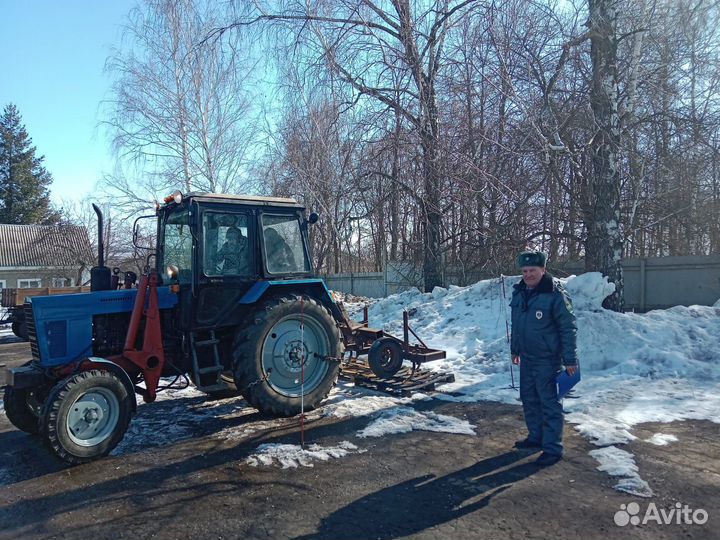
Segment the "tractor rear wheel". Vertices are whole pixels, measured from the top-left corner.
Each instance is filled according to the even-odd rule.
[[[327,396],[337,381],[343,348],[339,331],[330,312],[316,300],[306,297],[293,296],[274,298],[258,307],[245,326],[238,330],[234,341],[233,366],[236,386],[248,402],[260,411],[280,416],[292,416],[316,408]]]
[[[374,374],[381,378],[392,378],[401,367],[403,362],[402,349],[401,345],[395,340],[391,338],[385,337],[379,339],[373,343],[368,353],[368,364]]]
[[[72,464],[84,463],[106,455],[122,440],[131,419],[133,407],[132,403],[133,397],[119,378],[113,373],[101,370],[91,370],[78,373],[59,382],[54,386],[45,402],[40,421],[41,433],[50,449],[61,459]]]

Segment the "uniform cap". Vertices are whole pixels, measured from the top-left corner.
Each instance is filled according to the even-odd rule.
[[[545,267],[547,259],[547,255],[543,252],[539,251],[526,251],[519,254],[517,258],[517,266],[521,268],[530,266]]]

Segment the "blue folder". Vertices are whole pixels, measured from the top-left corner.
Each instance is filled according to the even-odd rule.
[[[556,380],[558,392],[558,399],[562,399],[581,379],[580,367],[578,367],[573,375],[569,375],[567,371],[563,370],[559,375],[558,373]]]

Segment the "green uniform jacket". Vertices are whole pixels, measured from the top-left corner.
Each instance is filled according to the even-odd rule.
[[[536,288],[528,290],[523,280],[514,286],[511,304],[512,316],[511,354],[525,359],[555,362],[560,360],[563,365],[577,365],[577,325],[570,298],[559,282],[546,273]]]

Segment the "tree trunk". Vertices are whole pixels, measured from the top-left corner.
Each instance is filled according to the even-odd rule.
[[[440,173],[438,165],[438,124],[434,90],[431,86],[428,90],[427,105],[427,115],[421,136],[422,137],[424,180],[423,209],[424,237],[424,272],[425,292],[430,292],[437,286],[442,286],[441,236],[442,216],[439,206],[440,196]]]
[[[619,167],[620,125],[618,110],[618,98],[616,16],[613,0],[589,0],[590,15],[589,20],[591,39],[592,80],[590,99],[597,129],[592,144],[592,156],[594,175],[588,199],[590,204],[586,212],[587,218],[586,271],[600,271],[616,284],[616,291],[605,300],[604,307],[618,311],[623,310],[623,275],[621,263],[623,243],[619,228],[620,218],[620,174]]]

